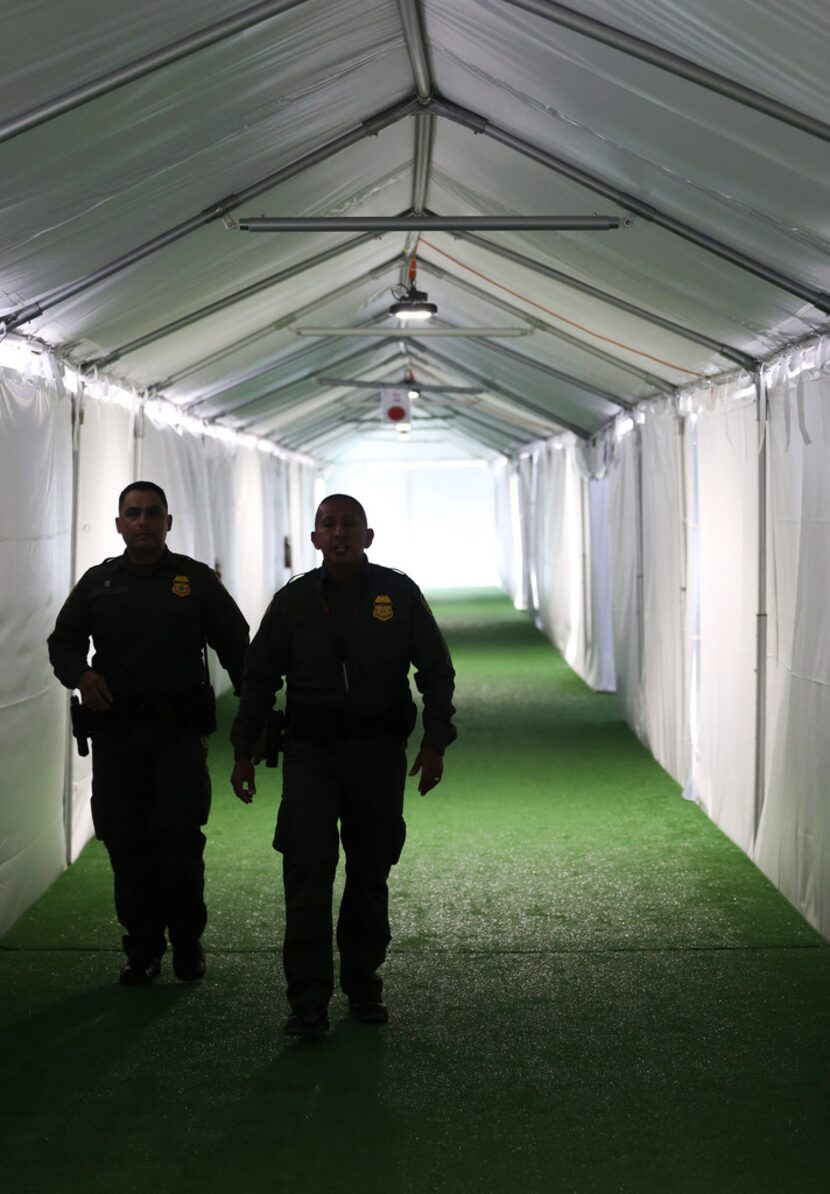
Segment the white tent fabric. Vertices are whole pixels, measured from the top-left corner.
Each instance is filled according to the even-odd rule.
[[[769,635],[766,784],[759,828],[753,855],[761,868],[814,925],[830,928],[830,689],[830,623],[827,616],[830,579],[830,343],[826,339],[810,351],[782,361],[771,373],[769,384],[770,501],[769,582],[771,623]]]
[[[64,821],[64,780],[67,755],[67,694],[52,674],[44,644],[69,583],[72,492],[71,401],[47,369],[26,377],[0,366],[0,428],[5,457],[0,475],[0,573],[3,577],[3,614],[0,620],[0,648],[5,666],[0,670],[0,756],[3,760],[3,795],[0,831],[0,932],[62,871],[66,860]]]
[[[706,405],[697,415],[697,481],[699,500],[698,592],[699,596],[699,649],[698,736],[694,748],[694,791],[697,799],[721,828],[748,853],[752,847],[755,832],[754,757],[756,702],[755,682],[758,581],[758,433],[753,388],[744,377],[701,396]]]
[[[644,738],[646,732],[642,691],[642,633],[640,617],[641,602],[642,552],[639,488],[640,458],[640,429],[629,426],[616,443],[608,473],[609,485],[611,596],[614,655],[618,698],[624,718],[639,737]]]

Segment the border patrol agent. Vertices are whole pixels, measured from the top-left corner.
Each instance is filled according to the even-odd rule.
[[[415,681],[423,700],[424,738],[409,775],[420,774],[419,789],[423,795],[442,780],[444,750],[457,736],[452,724],[454,673],[447,647],[430,610],[417,585],[405,574],[369,563],[364,553],[374,539],[361,504],[348,495],[331,495],[319,505],[311,538],[324,557],[322,567],[293,579],[275,595],[247,654],[239,710],[232,732],[236,761],[231,779],[237,797],[249,804],[255,792],[254,765],[263,752],[256,742],[286,676],[287,685],[284,775],[274,845],[282,854],[286,921],[283,957],[291,1013],[284,1030],[294,1036],[322,1036],[328,1029],[327,1007],[335,986],[332,947],[332,891],[341,840],[346,858],[346,879],[336,927],[341,984],[354,1018],[370,1024],[388,1021],[379,973],[390,938],[387,878],[404,845],[403,803],[407,761],[405,745],[418,717],[407,678],[411,662],[416,666]]]
[[[206,736],[215,726],[212,690],[208,680],[205,643],[215,648],[238,691],[249,631],[243,615],[209,566],[167,550],[165,540],[172,523],[163,489],[151,482],[138,481],[121,492],[116,527],[127,545],[124,553],[87,570],[66,600],[47,644],[54,671],[65,687],[80,689],[85,726],[75,731],[80,743],[91,735],[93,755],[92,812],[96,836],[105,843],[113,867],[116,913],[126,931],[122,941],[127,958],[119,980],[129,986],[149,984],[158,975],[169,932],[175,976],[188,982],[202,979],[206,969],[200,938],[206,923],[203,853],[211,793],[206,761]],[[90,637],[96,650],[90,665],[87,661]]]

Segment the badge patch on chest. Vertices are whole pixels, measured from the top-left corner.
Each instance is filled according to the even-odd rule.
[[[177,575],[174,579],[171,592],[180,597],[186,597],[191,594],[191,590],[189,578],[183,575]]]
[[[394,613],[391,597],[387,595],[379,595],[375,597],[373,607],[373,617],[380,621],[387,621],[393,619]]]

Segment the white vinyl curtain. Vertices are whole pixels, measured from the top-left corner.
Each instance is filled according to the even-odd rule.
[[[830,612],[830,340],[824,340],[812,349],[781,362],[769,377],[769,496],[768,579],[769,607],[766,782],[754,857],[761,869],[814,925],[830,937]]]
[[[2,360],[13,357],[13,367],[0,364],[0,429],[3,463],[0,473],[0,566],[3,576],[0,642],[4,663],[0,684],[0,743],[5,791],[0,811],[0,933],[9,926],[81,851],[91,835],[89,758],[81,759],[68,735],[67,694],[52,673],[45,643],[72,582],[93,565],[124,550],[114,524],[119,491],[138,477],[159,483],[166,492],[173,523],[168,546],[220,569],[223,581],[255,629],[274,591],[287,581],[286,546],[294,525],[311,526],[316,468],[304,458],[284,458],[242,439],[205,434],[196,424],[181,426],[175,413],[150,403],[143,407],[136,396],[93,381],[87,388],[61,369],[48,354],[32,354],[5,343]],[[224,672],[212,659],[213,678],[219,689],[229,686]],[[310,546],[297,545],[302,568],[310,566]],[[75,552],[72,560],[73,477],[75,494]]]
[[[55,879],[65,865],[64,787],[67,752],[67,694],[51,672],[45,642],[69,586],[72,494],[72,445],[71,400],[43,357],[43,368],[26,377],[0,366],[0,433],[3,449],[3,466],[0,472],[0,572],[3,592],[0,637],[3,667],[0,671],[0,755],[3,761],[3,800],[0,815],[0,932],[6,929],[39,893]]]
[[[696,799],[725,833],[748,853],[752,850],[755,827],[756,638],[758,603],[758,483],[759,443],[754,387],[750,378],[742,377],[696,395],[696,473],[698,512],[695,586],[698,601],[697,690],[691,697],[696,703],[693,786]]]

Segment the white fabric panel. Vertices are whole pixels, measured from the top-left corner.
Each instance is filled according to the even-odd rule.
[[[354,495],[364,506],[376,539],[368,554],[371,561],[407,572],[423,589],[498,587],[499,577],[493,549],[496,533],[495,494],[489,463],[481,462],[457,464],[369,465],[359,469],[349,466],[333,466],[325,474],[326,493],[343,492]]]
[[[588,516],[590,583],[590,632],[586,646],[585,679],[595,691],[612,692],[616,690],[616,679],[614,657],[609,521],[609,480],[605,477],[588,481]]]
[[[289,569],[284,565],[284,539],[289,533],[289,521],[287,505],[289,467],[294,470],[303,467],[268,455],[253,447],[240,444],[236,453],[235,492],[235,534],[238,594],[234,594],[254,634],[275,591],[282,587],[293,572],[305,570],[296,566],[296,560]]]
[[[611,600],[616,685],[621,710],[626,721],[640,738],[646,741],[641,687],[638,577],[639,565],[638,437],[632,429],[617,442],[608,470],[610,520],[609,527],[612,595]]]
[[[805,358],[783,363],[773,374],[769,395],[770,500],[769,553],[770,632],[768,646],[768,729],[765,797],[753,856],[763,871],[814,926],[830,938],[830,803],[827,798],[830,772],[830,537],[830,342],[818,346],[816,366],[790,378],[788,367],[809,364]]]
[[[758,453],[756,417],[752,389],[744,379],[720,386],[697,416],[697,473],[699,512],[698,578],[699,622],[698,728],[694,766],[694,794],[709,816],[745,851],[751,851],[754,835],[754,771],[758,508],[757,499]]]
[[[123,551],[123,543],[115,528],[118,494],[134,477],[134,449],[135,403],[102,400],[85,395],[83,405],[83,419],[78,440],[78,484],[77,527],[74,574],[77,579],[90,567]],[[70,755],[71,799],[70,862],[75,860],[93,833],[90,805],[91,787],[91,755],[81,758],[73,743]]]
[[[642,424],[644,621],[643,710],[645,735],[655,758],[683,786],[689,778],[690,761],[684,757],[685,730],[687,710],[685,666],[686,654],[686,633],[684,589],[685,528],[682,516],[682,478],[677,416],[670,401],[650,407]]]
[[[41,377],[25,378],[9,370],[0,369],[0,432],[2,436],[2,467],[0,471],[0,574],[3,578],[0,629],[0,754],[3,760],[4,797],[0,809],[0,932],[8,928],[18,915],[56,878],[65,865],[64,794],[68,725],[66,692],[52,674],[45,643],[69,586],[72,491],[71,405],[54,384]]]
[[[495,487],[496,548],[498,561],[498,570],[502,586],[517,609],[525,608],[523,599],[522,584],[523,563],[521,549],[521,522],[518,499],[518,478],[516,462],[503,457],[490,463]]]

